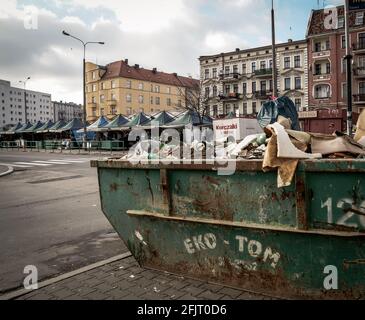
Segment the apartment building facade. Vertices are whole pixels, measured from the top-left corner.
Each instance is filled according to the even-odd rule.
[[[56,122],[60,120],[62,120],[66,122],[70,121],[75,118],[77,118],[81,120],[83,120],[83,108],[81,104],[77,104],[72,102],[54,101],[52,101],[53,110],[54,114],[54,118],[53,121]]]
[[[309,108],[315,110],[316,108],[337,109],[347,109],[347,103],[346,63],[344,59],[346,50],[344,7],[340,6],[336,8],[337,23],[331,24],[332,28],[325,27],[325,19],[334,11],[328,12],[321,10],[312,10],[310,17],[306,36],[308,40],[309,86]],[[354,112],[361,112],[365,107],[365,27],[364,10],[350,12],[349,18],[351,53],[353,56],[353,106]]]
[[[202,88],[202,104],[211,116],[218,116],[233,112],[242,115],[253,115],[259,112],[261,105],[273,94],[272,71],[272,46],[265,46],[244,50],[236,49],[235,51],[208,56],[199,57]],[[289,96],[295,103],[298,110],[303,110],[308,103],[308,91],[307,44],[306,40],[296,41],[290,41],[277,45],[277,66],[278,88],[279,94]]]
[[[25,90],[25,96],[24,93],[24,89],[11,86],[10,81],[0,80],[0,128],[15,126],[19,122],[24,123],[27,121],[34,123],[38,121],[44,122],[55,119],[51,102],[51,94],[29,90]]]
[[[88,62],[86,64],[86,74],[87,120],[92,121],[103,115],[111,118],[118,114],[130,115],[141,111],[150,114],[165,110],[183,110],[190,100],[190,98],[194,92],[199,90],[199,80],[180,76],[175,73],[171,74],[158,71],[156,68],[150,70],[142,68],[138,65],[130,66],[127,59],[126,60],[116,61],[105,66],[101,66]]]

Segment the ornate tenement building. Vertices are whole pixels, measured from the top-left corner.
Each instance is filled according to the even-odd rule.
[[[156,69],[150,70],[142,68],[138,65],[130,66],[127,59],[126,60],[113,62],[105,66],[101,66],[88,62],[86,64],[86,84],[87,106],[87,120],[92,121],[103,115],[111,118],[117,114],[121,114],[130,115],[142,111],[146,113],[154,113],[165,110],[183,110],[186,106],[194,90],[199,90],[199,81],[188,77],[182,77],[173,72],[172,74],[161,72]],[[192,96],[199,96],[195,94]]]
[[[256,48],[242,50],[238,49],[232,52],[223,53],[209,56],[201,56],[199,59],[200,63],[202,90],[202,104],[208,108],[211,116],[222,115],[231,112],[235,112],[241,115],[248,115],[257,113],[262,105],[272,94],[272,50],[271,46],[265,46]],[[277,45],[277,65],[278,87],[279,94],[288,96],[294,101],[298,109],[301,110],[308,105],[308,94],[307,43],[305,40],[297,41],[290,41]]]
[[[310,17],[307,32],[308,45],[309,81],[309,106],[311,109],[320,108],[334,108],[347,109],[346,65],[343,59],[346,53],[345,29],[344,8],[342,5],[337,8],[338,24],[334,25],[334,29],[326,29],[324,24],[326,13],[322,10],[312,10]],[[358,112],[365,108],[365,37],[364,10],[350,12],[350,20],[349,18],[351,53],[354,57],[353,66],[353,99],[354,111]]]

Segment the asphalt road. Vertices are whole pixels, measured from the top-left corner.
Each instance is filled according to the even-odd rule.
[[[0,164],[12,165],[15,170],[14,174],[0,178],[0,293],[21,286],[25,276],[23,272],[26,265],[33,265],[37,267],[40,281],[122,253],[127,250],[104,216],[100,208],[96,170],[90,167],[89,160],[98,157],[93,156],[47,153],[12,151],[0,151]]]

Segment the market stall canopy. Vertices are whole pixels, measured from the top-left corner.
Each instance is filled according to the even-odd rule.
[[[64,127],[66,124],[66,122],[62,120],[60,120],[56,122],[53,126],[48,129],[49,132],[56,132],[60,129]]]
[[[196,126],[211,126],[212,124],[212,120],[211,118],[206,116],[200,118],[198,113],[194,111],[187,111],[175,120],[166,125],[163,126],[163,128],[182,128],[189,125]]]
[[[103,129],[109,123],[107,119],[103,116],[102,115],[99,119],[87,127],[87,131],[90,132],[94,132],[103,131],[100,129]],[[83,128],[82,128],[78,130],[78,133],[82,133],[83,132]]]
[[[157,122],[160,127],[161,127],[168,124],[172,122],[175,118],[165,111],[162,111],[154,116],[151,120],[148,121],[144,124],[140,126],[137,127],[145,129],[151,129],[153,126],[153,122]]]
[[[137,126],[141,126],[145,124],[150,121],[150,117],[149,119],[143,112],[139,112],[141,113],[136,114],[129,122],[124,125],[122,129],[125,128],[132,128]]]
[[[23,133],[33,133],[44,125],[45,124],[40,121],[39,121],[37,122],[30,127],[30,128],[23,130]]]
[[[23,132],[33,126],[32,125],[30,122],[25,123],[27,124],[23,124],[21,128],[15,131],[15,133],[21,133]]]
[[[76,131],[82,128],[83,128],[83,124],[81,120],[77,118],[75,118],[72,120],[63,127],[55,131],[57,132],[72,131]]]
[[[43,124],[44,125],[40,127],[40,128],[35,131],[37,133],[41,133],[48,132],[49,129],[53,126],[54,126],[54,122],[52,120],[48,120],[47,122]]]
[[[109,131],[107,130],[113,131],[117,130],[117,131],[121,129],[122,126],[123,128],[125,124],[129,122],[129,119],[122,115],[118,115],[110,122],[102,128],[101,127],[101,131]]]
[[[18,124],[9,130],[7,131],[0,132],[0,134],[5,135],[11,135],[16,133],[15,131],[19,130],[23,125],[19,122]]]

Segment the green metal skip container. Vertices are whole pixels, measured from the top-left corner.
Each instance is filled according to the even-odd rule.
[[[236,170],[233,175],[217,175],[218,164],[132,164],[123,159],[92,160],[92,166],[97,167],[101,201],[103,212],[141,266],[206,280],[273,296],[287,298],[304,298],[353,299],[365,298],[365,160],[312,160],[300,162],[292,186],[285,188],[277,189],[277,172],[263,173],[261,161],[239,161],[235,163]]]

